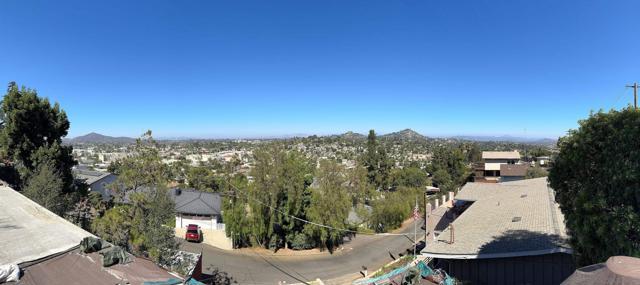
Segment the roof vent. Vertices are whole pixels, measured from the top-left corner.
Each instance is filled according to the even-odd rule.
[[[181,194],[182,190],[179,188],[177,188],[175,192],[176,196],[182,195]]]
[[[527,194],[523,194],[519,197],[522,198],[528,197],[527,196]]]
[[[521,221],[521,217],[517,216],[518,217],[513,217],[512,222],[517,222]]]

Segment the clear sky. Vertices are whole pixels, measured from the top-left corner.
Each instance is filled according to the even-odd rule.
[[[479,1],[394,1],[326,1],[237,1],[42,1],[1,0],[0,85],[13,81],[36,89],[40,94],[60,103],[71,121],[70,137],[94,131],[109,135],[136,136],[151,128],[158,137],[241,137],[339,133],[349,130],[365,132],[372,127],[382,133],[411,128],[425,135],[514,135],[533,137],[557,137],[574,127],[593,110],[625,107],[633,98],[632,91],[623,86],[640,79],[640,1],[533,1],[529,0]]]

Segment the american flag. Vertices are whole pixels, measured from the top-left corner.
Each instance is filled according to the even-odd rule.
[[[414,220],[416,220],[420,219],[419,208],[418,209],[418,205],[417,202],[414,208],[413,215]]]

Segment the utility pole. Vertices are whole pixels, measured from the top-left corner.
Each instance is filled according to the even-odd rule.
[[[638,83],[634,83],[633,85],[628,85],[625,87],[629,88],[633,88],[634,92],[634,109],[637,110],[637,97]]]

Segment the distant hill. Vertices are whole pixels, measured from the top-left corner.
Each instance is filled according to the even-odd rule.
[[[476,141],[480,142],[499,141],[521,143],[535,144],[546,145],[552,145],[556,144],[557,140],[548,138],[528,138],[509,136],[455,136],[450,138],[465,140]]]
[[[72,144],[95,143],[135,143],[136,139],[128,137],[113,137],[100,134],[94,132],[81,136],[79,136],[68,140],[65,142]]]
[[[407,141],[426,140],[427,138],[426,136],[422,135],[411,129],[406,129],[396,132],[389,133],[381,136],[382,139],[400,140]]]
[[[351,131],[349,131],[345,133],[338,136],[340,137],[347,140],[361,140],[366,139],[366,136],[362,134],[353,132]]]

